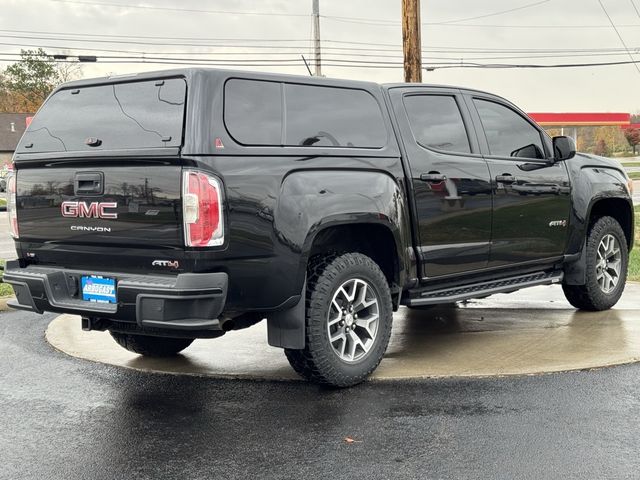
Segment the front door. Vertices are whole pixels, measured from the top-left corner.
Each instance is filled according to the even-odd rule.
[[[548,137],[530,120],[511,106],[493,97],[470,95],[465,98],[472,114],[479,125],[477,129],[481,146],[485,151],[491,177],[494,209],[492,223],[491,252],[489,262],[490,267],[528,262],[536,262],[561,256],[565,250],[570,212],[570,185],[566,165],[562,162],[552,162]]]
[[[393,89],[391,92],[408,159],[417,228],[415,232],[423,279],[467,272],[487,267],[488,262],[491,228],[491,211],[492,203],[489,170],[486,162],[480,153],[468,112],[464,107],[464,100],[458,90],[436,88],[430,89],[413,88],[405,90]]]

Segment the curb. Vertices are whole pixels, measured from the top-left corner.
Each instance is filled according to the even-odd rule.
[[[8,297],[4,297],[0,298],[0,312],[9,311],[14,311],[7,304],[7,302],[14,299],[16,297],[10,296]]]

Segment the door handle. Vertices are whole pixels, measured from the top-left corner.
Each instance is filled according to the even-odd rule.
[[[503,174],[501,175],[497,175],[495,179],[496,179],[496,182],[507,184],[515,183],[517,180],[513,175],[509,174]]]
[[[428,182],[441,182],[446,180],[447,176],[438,172],[430,172],[428,173],[422,173],[420,176],[420,180]]]

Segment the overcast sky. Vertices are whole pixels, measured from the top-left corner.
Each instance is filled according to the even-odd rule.
[[[243,61],[247,63],[286,63],[290,66],[264,65],[245,68],[307,75],[300,54],[311,60],[311,0],[81,0],[0,0],[0,53],[17,53],[22,48],[43,47],[48,53],[93,54],[99,57],[98,64],[84,64],[83,76],[87,77],[170,68],[172,65],[107,63],[107,56],[152,57]],[[425,66],[438,62],[472,62],[484,64],[562,64],[630,61],[624,43],[635,60],[640,61],[640,0],[422,0],[422,41]],[[424,83],[450,84],[482,89],[505,96],[529,112],[564,111],[640,112],[640,64],[575,68],[533,69],[444,68],[422,74]],[[403,81],[400,18],[401,0],[320,0],[322,52],[327,65],[323,67],[323,74],[334,77],[390,82]],[[373,69],[354,62],[379,62]]]

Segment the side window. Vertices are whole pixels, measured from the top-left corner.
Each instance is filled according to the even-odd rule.
[[[281,146],[375,148],[382,148],[387,143],[387,132],[381,111],[374,97],[364,90],[282,83],[258,80],[231,79],[225,84],[224,121],[229,134],[240,144],[252,146]]]
[[[411,95],[404,98],[404,103],[414,137],[420,146],[440,150],[465,153],[471,153],[469,140],[458,104],[453,96],[437,95]]]
[[[277,82],[237,79],[230,79],[225,86],[224,111],[224,119],[226,127],[229,133],[238,143],[246,145],[280,145],[282,134],[282,103],[281,84]]]
[[[374,148],[382,148],[387,143],[387,132],[379,106],[374,97],[364,90],[292,84],[285,84],[286,122],[285,143],[289,146]]]
[[[478,99],[473,99],[482,123],[491,154],[497,156],[530,158],[543,159],[544,155],[540,132],[519,114],[504,106],[494,102]]]

